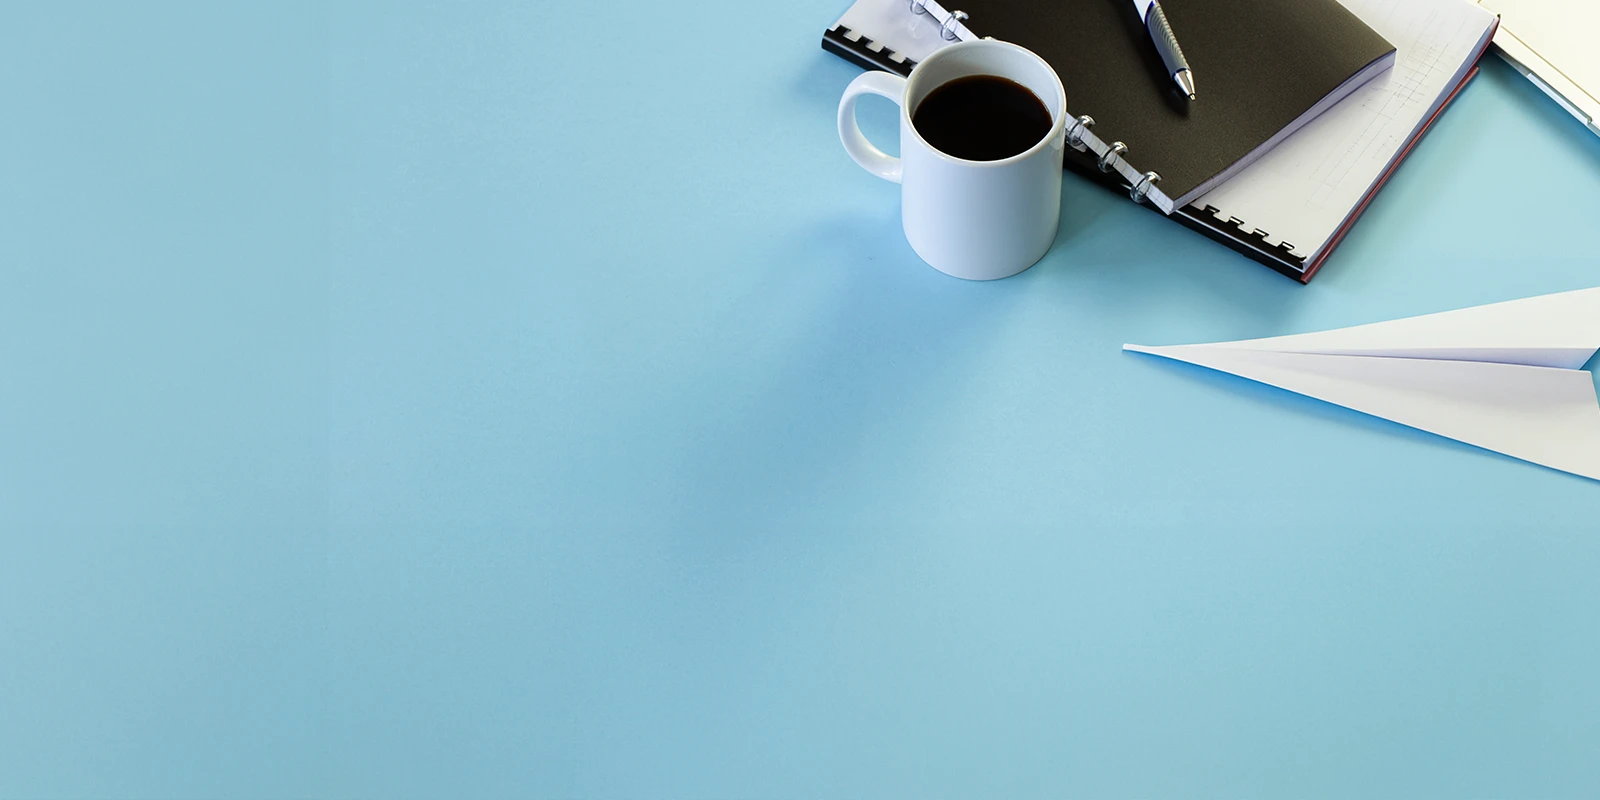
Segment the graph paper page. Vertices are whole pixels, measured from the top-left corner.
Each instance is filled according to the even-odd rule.
[[[1472,66],[1471,61],[1495,21],[1490,12],[1463,0],[1341,0],[1345,6],[1398,48],[1395,66],[1304,127],[1229,181],[1196,201],[1196,205],[1218,208],[1222,217],[1237,217],[1249,228],[1265,232],[1272,243],[1290,242],[1298,255],[1313,259]]]

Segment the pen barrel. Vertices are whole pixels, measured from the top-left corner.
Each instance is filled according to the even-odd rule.
[[[1149,33],[1168,70],[1175,75],[1179,72],[1189,70],[1189,66],[1161,6],[1153,2],[1145,21]]]

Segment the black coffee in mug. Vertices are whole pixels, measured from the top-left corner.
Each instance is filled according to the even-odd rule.
[[[1052,118],[1045,104],[1029,89],[1009,79],[986,74],[956,78],[938,87],[928,94],[917,107],[912,120],[916,130],[932,147],[951,156],[972,161],[995,161],[1021,154],[1040,142],[1051,131]]]

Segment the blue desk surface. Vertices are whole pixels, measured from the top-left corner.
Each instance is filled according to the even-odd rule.
[[[1284,335],[1600,284],[1600,141],[1493,58],[1307,288],[1069,175],[1060,241],[1041,264],[1014,280],[972,285],[919,264],[899,233],[897,193],[846,159],[833,131],[837,97],[856,71],[816,46],[844,0],[663,6],[643,3],[31,4],[0,29],[0,632],[0,796],[1036,797],[1574,797],[1600,793],[1600,486],[1224,376],[1120,353],[1121,345]],[[874,136],[890,135],[891,106],[866,108]]]

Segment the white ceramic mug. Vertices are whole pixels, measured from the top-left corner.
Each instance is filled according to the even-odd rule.
[[[886,72],[866,72],[852,81],[841,99],[838,114],[839,135],[847,152],[860,166],[875,175],[902,185],[902,220],[906,238],[920,258],[943,273],[970,280],[993,280],[1021,273],[1042,258],[1054,241],[1059,222],[1065,128],[1065,93],[1059,78],[1045,60],[1018,45],[992,40],[977,40],[946,46],[924,59],[906,79]],[[959,77],[990,75],[1006,78],[1028,88],[1044,103],[1053,118],[1050,132],[1036,145],[1017,155],[998,161],[970,161],[935,150],[915,129],[911,120],[919,103],[937,88]],[[869,142],[861,131],[854,114],[858,98],[875,93],[899,104],[901,157],[890,157]]]

